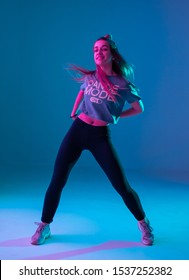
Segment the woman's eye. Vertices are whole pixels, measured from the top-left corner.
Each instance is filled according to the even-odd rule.
[[[100,49],[95,49],[93,50],[95,54],[96,53],[99,51],[107,51],[109,49],[106,47],[104,47]]]

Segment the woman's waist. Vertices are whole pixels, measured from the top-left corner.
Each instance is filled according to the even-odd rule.
[[[107,122],[93,118],[89,116],[84,113],[80,113],[82,114],[79,114],[78,118],[82,120],[84,122],[90,125],[95,126],[107,126],[108,124]]]

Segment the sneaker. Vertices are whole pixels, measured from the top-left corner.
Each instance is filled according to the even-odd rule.
[[[45,224],[41,222],[42,223],[35,222],[36,225],[38,225],[38,227],[35,233],[32,237],[31,240],[31,244],[36,245],[40,245],[44,243],[47,238],[51,236],[50,228],[49,224]]]
[[[153,232],[152,234],[153,229],[150,225],[149,221],[146,217],[142,222],[138,222],[138,225],[139,229],[142,233],[142,243],[145,245],[153,245],[154,241],[154,237]]]

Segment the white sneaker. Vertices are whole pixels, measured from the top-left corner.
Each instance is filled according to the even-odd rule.
[[[138,222],[138,225],[139,229],[142,233],[142,243],[145,245],[153,245],[154,241],[154,237],[153,232],[152,234],[153,229],[150,225],[149,221],[146,217],[142,222]]]
[[[44,243],[46,239],[50,237],[51,233],[50,231],[50,227],[49,224],[45,224],[41,222],[42,223],[35,222],[36,225],[38,225],[38,227],[35,233],[31,238],[31,244],[36,245],[40,245]]]

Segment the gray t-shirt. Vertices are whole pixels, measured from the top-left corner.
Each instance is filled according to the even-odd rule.
[[[102,86],[100,82],[97,78],[95,72],[94,74],[86,75],[84,79],[83,83],[80,88],[84,91],[84,97],[81,104],[79,108],[80,111],[93,118],[105,121],[106,122],[116,124],[118,121],[121,113],[125,104],[125,102],[132,103],[142,98],[138,94],[138,90],[132,83],[127,81],[127,80],[120,76],[108,76],[108,78],[115,88],[118,94],[116,97],[116,101],[115,103]]]

